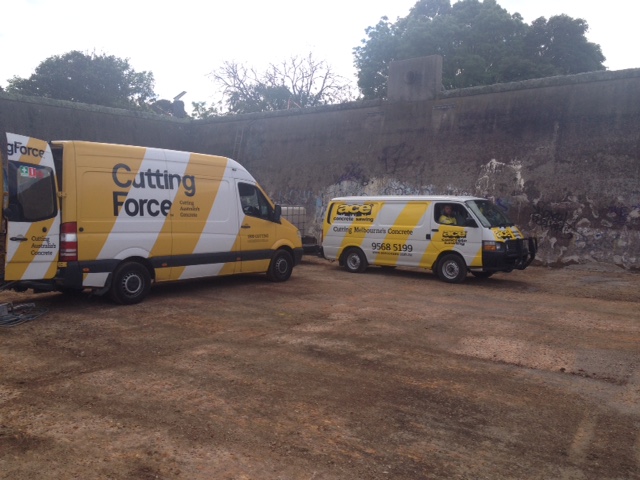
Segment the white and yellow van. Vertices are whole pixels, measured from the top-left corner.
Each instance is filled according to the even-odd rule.
[[[270,200],[250,174],[238,162],[222,157],[160,149],[76,141],[47,142],[7,132],[2,150],[4,195],[1,219],[0,254],[4,255],[0,283],[5,288],[40,291],[89,289],[99,294],[109,293],[116,303],[134,304],[146,297],[152,283],[242,273],[264,272],[273,281],[287,281],[303,253],[299,230],[281,217],[281,208]]]
[[[324,221],[322,247],[324,258],[337,261],[350,272],[357,273],[362,272],[370,265],[391,267],[400,266],[419,267],[434,270],[440,279],[451,283],[463,281],[469,272],[478,277],[488,277],[497,272],[509,272],[515,269],[524,269],[534,260],[538,242],[533,238],[525,238],[520,231],[503,212],[488,200],[476,197],[458,196],[361,196],[333,198],[329,203]]]

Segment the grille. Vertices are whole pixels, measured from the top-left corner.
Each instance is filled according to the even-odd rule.
[[[516,239],[514,240],[510,240],[506,241],[506,250],[508,254],[521,255],[528,252],[527,243],[522,239]]]

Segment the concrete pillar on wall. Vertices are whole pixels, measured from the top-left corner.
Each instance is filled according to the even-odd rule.
[[[393,101],[412,101],[431,100],[435,99],[442,88],[442,57],[437,55],[432,56],[416,58],[392,62],[390,62],[387,95],[388,100]]]

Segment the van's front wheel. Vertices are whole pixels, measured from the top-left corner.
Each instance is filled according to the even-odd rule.
[[[276,282],[280,282],[288,280],[292,274],[293,266],[293,258],[286,250],[278,250],[275,254],[269,266],[267,273],[267,278],[271,281]]]
[[[368,263],[364,254],[359,248],[350,248],[344,253],[343,260],[343,264],[346,270],[351,273],[361,273],[365,271],[368,265]]]
[[[126,305],[132,305],[140,302],[146,297],[150,290],[151,284],[151,276],[148,270],[142,264],[135,262],[125,262],[117,268],[113,275],[113,279],[110,290],[110,296],[113,301],[119,304]]]
[[[463,259],[459,255],[453,254],[447,254],[442,256],[438,262],[436,268],[436,275],[442,280],[449,283],[460,283],[466,278],[467,272],[467,267]]]

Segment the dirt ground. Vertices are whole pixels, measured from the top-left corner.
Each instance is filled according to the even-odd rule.
[[[0,479],[510,479],[640,479],[640,276],[603,266],[552,269],[537,267],[481,280],[470,277],[460,285],[444,284],[428,271],[371,268],[362,275],[349,274],[326,260],[307,256],[288,282],[275,285],[259,275],[155,287],[147,301],[132,307],[117,306],[100,297],[2,292],[0,302],[34,302],[48,313],[33,321],[13,328],[0,328]]]

